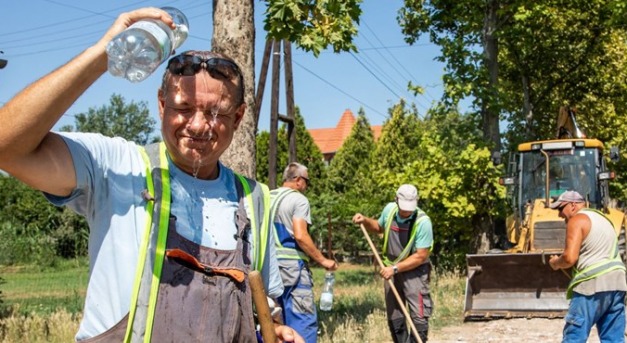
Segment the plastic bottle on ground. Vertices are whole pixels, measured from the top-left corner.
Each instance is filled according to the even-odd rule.
[[[172,16],[177,29],[172,29],[159,20],[146,20],[138,21],[116,36],[108,43],[106,50],[108,57],[108,70],[113,76],[125,78],[132,82],[140,82],[153,73],[186,39],[188,35],[189,25],[187,18],[180,10],[172,7],[161,8]]]
[[[320,298],[320,311],[331,311],[333,304],[333,294],[334,276],[334,272],[327,272],[325,275],[325,279],[323,289]]]

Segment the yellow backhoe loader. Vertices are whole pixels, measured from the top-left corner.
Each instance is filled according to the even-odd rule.
[[[615,175],[607,169],[603,143],[596,139],[586,138],[577,127],[573,111],[568,108],[562,108],[558,117],[557,139],[528,142],[519,145],[517,153],[510,158],[507,177],[500,178],[500,183],[507,187],[508,201],[513,212],[506,220],[507,239],[512,248],[502,250],[494,249],[485,254],[467,255],[467,275],[464,314],[465,320],[480,320],[521,317],[564,317],[568,307],[565,292],[570,279],[570,271],[553,271],[548,264],[549,256],[563,252],[565,240],[565,221],[558,217],[558,212],[547,207],[550,201],[567,190],[574,190],[585,196],[589,207],[601,210],[610,218],[618,234],[619,249],[625,262],[625,214],[614,206],[608,190],[608,183]],[[618,149],[612,148],[609,154],[610,159],[619,159]]]

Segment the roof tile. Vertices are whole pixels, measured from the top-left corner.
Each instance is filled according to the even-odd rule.
[[[356,122],[356,118],[350,109],[346,109],[342,115],[335,128],[330,128],[310,129],[308,130],[314,141],[323,154],[328,154],[337,152],[340,148],[347,137],[350,135],[352,128]],[[376,126],[371,126],[371,130],[373,131],[374,139],[377,140],[380,136],[382,127],[380,124]]]

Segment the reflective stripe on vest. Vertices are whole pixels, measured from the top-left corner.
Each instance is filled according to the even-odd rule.
[[[293,259],[300,260],[309,261],[309,256],[300,250],[283,246],[280,241],[279,236],[274,220],[280,204],[287,195],[296,191],[290,188],[286,188],[275,193],[277,194],[273,197],[271,205],[271,219],[273,227],[275,231],[275,244],[277,252],[277,259]]]
[[[626,270],[625,266],[619,253],[618,246],[618,241],[616,238],[614,242],[615,247],[612,256],[602,260],[582,270],[578,270],[573,267],[573,276],[571,281],[568,286],[567,293],[567,299],[571,299],[573,294],[573,288],[577,285],[585,281],[590,280],[614,270]],[[584,211],[594,212],[599,214],[604,218],[613,226],[612,222],[600,211],[593,209],[585,209]]]
[[[415,221],[413,225],[410,237],[407,244],[399,255],[394,261],[390,261],[387,256],[388,241],[391,225],[395,217],[398,212],[398,205],[394,205],[394,206],[388,215],[385,225],[384,231],[383,254],[383,261],[384,265],[389,266],[396,264],[406,258],[409,254],[413,247],[418,230],[418,226],[429,217],[422,211],[417,212]],[[433,245],[429,248],[432,249]]]
[[[164,257],[165,248],[169,223],[171,198],[170,187],[169,168],[165,144],[163,142],[156,144],[152,144],[144,148],[139,146],[139,150],[146,167],[147,194],[143,198],[151,198],[147,202],[146,210],[147,220],[139,251],[138,262],[130,305],[127,329],[124,342],[150,342],[155,312],[156,303]],[[252,257],[255,270],[262,271],[268,240],[268,227],[270,210],[268,205],[270,197],[267,186],[255,182],[256,187],[251,191],[251,181],[235,172],[238,187],[242,187],[249,208],[247,212],[250,218],[252,235]],[[263,222],[259,223],[258,218],[264,218]]]

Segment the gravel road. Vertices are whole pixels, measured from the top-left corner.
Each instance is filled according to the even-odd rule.
[[[452,326],[430,333],[428,343],[478,343],[493,342],[506,343],[510,342],[555,343],[561,342],[563,326],[564,322],[562,318],[554,319],[532,318],[534,319],[504,319],[480,322],[468,322],[458,326]],[[588,343],[596,343],[600,342],[595,328],[593,328]]]

